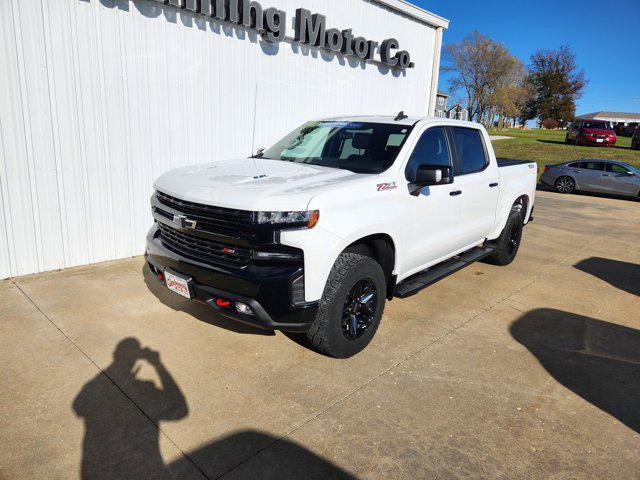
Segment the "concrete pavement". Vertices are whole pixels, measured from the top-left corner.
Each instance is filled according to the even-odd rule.
[[[184,301],[157,284],[138,258],[5,281],[0,286],[0,479],[64,478],[373,478],[636,478],[640,477],[640,204],[632,201],[538,192],[535,221],[525,229],[523,244],[515,262],[506,268],[477,263],[409,299],[388,302],[380,329],[370,346],[354,359],[336,360],[318,355],[282,333],[270,334],[217,317],[207,307]]]

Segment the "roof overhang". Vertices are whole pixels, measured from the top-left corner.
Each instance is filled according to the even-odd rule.
[[[374,0],[375,2],[386,6],[396,11],[435,27],[440,27],[447,29],[449,25],[449,20],[432,13],[404,0]]]

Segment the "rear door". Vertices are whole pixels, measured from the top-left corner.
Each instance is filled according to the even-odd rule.
[[[580,163],[580,167],[575,178],[577,189],[585,191],[602,193],[606,191],[603,186],[602,181],[602,174],[604,173],[605,167],[604,162],[592,161],[584,161]]]
[[[471,246],[483,241],[495,227],[496,212],[499,194],[499,173],[496,160],[491,161],[484,136],[479,129],[464,127],[447,127],[448,132],[455,154],[455,162],[454,191],[462,199],[460,219],[460,223],[457,233],[456,243],[465,246]]]

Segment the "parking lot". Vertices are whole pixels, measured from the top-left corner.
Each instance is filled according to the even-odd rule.
[[[215,315],[205,306],[184,301],[154,281],[141,257],[0,282],[0,407],[0,479],[64,478],[287,478],[639,478],[640,472],[640,203],[633,201],[538,191],[534,222],[525,228],[523,244],[515,262],[507,268],[478,263],[407,299],[388,302],[378,335],[364,352],[347,361],[323,357],[288,336],[255,330]]]

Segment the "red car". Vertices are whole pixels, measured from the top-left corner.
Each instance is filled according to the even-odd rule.
[[[572,123],[567,132],[565,142],[577,145],[614,146],[617,140],[617,137],[609,122],[593,119],[578,119]]]

